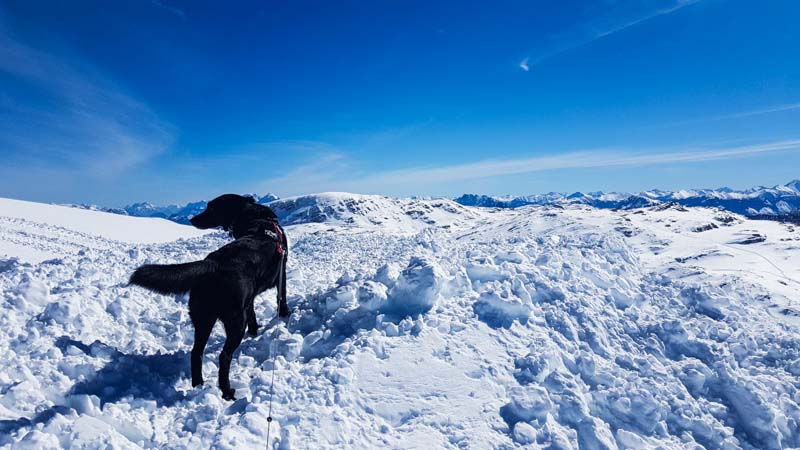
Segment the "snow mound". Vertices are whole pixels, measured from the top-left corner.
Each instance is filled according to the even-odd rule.
[[[480,216],[482,212],[468,208],[448,199],[421,200],[417,199],[399,199],[381,196],[331,192],[283,199],[268,203],[284,224],[321,223],[356,226],[364,228],[395,232],[419,231],[430,226],[448,227],[462,224],[467,220],[474,219]]]
[[[527,302],[502,287],[498,287],[481,293],[479,298],[475,303],[473,308],[476,315],[483,321],[493,327],[510,327],[514,321],[518,321],[524,324],[527,320],[532,310],[530,306],[530,301]]]
[[[407,268],[403,270],[391,289],[386,312],[401,315],[410,315],[425,312],[434,307],[437,301],[443,280],[446,276],[434,261],[420,257],[413,257]]]
[[[424,257],[413,256],[405,269],[398,273],[388,264],[378,269],[373,277],[352,279],[348,276],[341,277],[333,288],[309,297],[306,301],[299,304],[289,323],[289,329],[304,336],[301,354],[306,358],[317,358],[330,355],[344,341],[362,332],[373,331],[390,336],[395,336],[419,329],[414,320],[435,306],[446,276],[433,260]]]

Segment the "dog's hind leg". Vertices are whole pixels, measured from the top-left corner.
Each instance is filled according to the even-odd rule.
[[[257,336],[257,331],[259,327],[256,319],[256,315],[254,309],[254,300],[255,299],[251,300],[247,309],[247,330],[250,335],[254,337]]]
[[[227,400],[235,400],[234,391],[230,386],[229,376],[231,361],[234,353],[241,343],[245,330],[245,317],[240,313],[222,319],[226,333],[226,340],[219,358],[219,386],[222,392],[223,398]]]
[[[289,316],[290,312],[287,301],[286,292],[286,255],[284,254],[280,260],[280,265],[278,273],[278,282],[276,287],[278,307],[278,316],[284,318]]]
[[[203,384],[202,367],[202,361],[205,348],[213,328],[216,318],[201,317],[196,319],[192,317],[195,333],[194,342],[191,354],[191,363],[192,385],[194,387]]]

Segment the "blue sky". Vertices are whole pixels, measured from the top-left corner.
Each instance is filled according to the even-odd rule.
[[[285,196],[332,190],[395,195],[524,194],[558,191],[631,190],[779,184],[800,177],[800,5],[795,1],[704,0],[448,2],[411,1],[221,2],[163,0],[46,2],[4,0],[0,10],[0,196],[52,202],[85,202],[116,206],[135,201],[178,202],[208,198],[224,192],[270,192]]]

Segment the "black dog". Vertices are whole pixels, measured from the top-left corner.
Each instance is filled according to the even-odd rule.
[[[255,336],[258,328],[253,303],[257,295],[273,287],[277,287],[278,313],[281,318],[290,314],[286,300],[286,263],[288,251],[287,240],[274,212],[268,207],[256,204],[254,199],[233,194],[225,194],[209,202],[205,211],[190,220],[196,228],[205,229],[221,226],[237,239],[208,255],[205,260],[188,263],[168,265],[142,265],[131,275],[130,283],[164,294],[176,294],[190,292],[189,306],[191,319],[195,329],[195,338],[191,356],[192,386],[202,385],[202,356],[213,327],[218,319],[224,324],[226,339],[219,361],[219,386],[225,399],[231,400],[235,398],[229,382],[229,370],[233,353],[239,347],[246,328],[250,335]]]

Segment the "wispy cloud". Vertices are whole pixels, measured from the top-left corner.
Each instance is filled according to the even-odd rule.
[[[701,147],[670,150],[640,152],[604,150],[589,150],[526,158],[487,160],[463,164],[428,167],[417,167],[377,172],[365,172],[354,169],[355,164],[349,162],[339,154],[332,160],[313,161],[296,169],[285,176],[268,180],[264,185],[272,186],[273,190],[290,194],[296,194],[332,190],[373,193],[397,193],[401,195],[424,193],[432,186],[445,186],[449,184],[467,183],[483,179],[541,172],[574,169],[600,169],[694,163],[750,157],[777,152],[800,151],[800,140],[787,140],[745,146],[718,148]],[[409,192],[410,189],[420,189],[420,192]]]
[[[271,141],[250,143],[231,148],[226,146],[201,155],[193,155],[188,159],[182,162],[182,167],[189,171],[211,169],[216,171],[225,170],[235,170],[242,171],[242,167],[260,167],[264,165],[270,166],[270,161],[275,164],[287,155],[325,155],[338,154],[338,148],[328,143],[310,140],[275,140]],[[278,158],[270,155],[285,155]]]
[[[529,57],[525,57],[521,62],[520,60],[519,66],[523,71],[527,72],[530,70],[529,63]]]
[[[744,111],[736,113],[711,117],[710,120],[720,120],[732,118],[747,117],[765,114],[795,110],[800,110],[800,103],[794,103],[792,104],[785,104],[772,106],[770,107]]]
[[[609,36],[656,17],[666,15],[698,2],[702,0],[635,0],[629,1],[611,2],[605,11],[591,18],[553,35],[547,44],[538,51],[525,58],[520,66],[524,71],[528,71],[534,66],[550,58],[568,51],[588,44],[599,39]]]
[[[30,46],[18,39],[0,23],[0,75],[13,82],[18,87],[8,91],[0,101],[0,152],[6,155],[4,163],[21,165],[29,168],[34,166],[67,169],[81,168],[81,175],[113,175],[142,163],[166,150],[174,140],[174,129],[167,123],[159,119],[148,106],[127,94],[108,77],[90,66],[73,59],[66,59],[48,51]]]
[[[152,4],[186,21],[186,13],[182,10],[176,7],[159,0],[152,0]]]
[[[772,152],[792,150],[800,150],[800,139],[724,149],[684,149],[676,151],[645,153],[639,153],[604,151],[579,151],[550,156],[503,160],[489,160],[466,164],[429,168],[416,168],[393,171],[369,177],[365,180],[368,184],[379,182],[389,184],[420,183],[432,180],[439,182],[451,182],[537,172],[568,169],[651,166],[662,164],[688,163],[737,158]]]
[[[280,176],[269,179],[254,186],[253,190],[257,192],[271,192],[286,195],[296,195],[307,193],[335,190],[344,190],[344,186],[349,185],[357,174],[346,156],[341,153],[324,153],[316,156],[307,162],[285,172]]]
[[[791,103],[787,104],[776,105],[737,112],[726,114],[714,115],[675,121],[643,126],[642,129],[649,129],[667,127],[714,122],[735,119],[751,117],[761,115],[800,110],[800,103]]]

